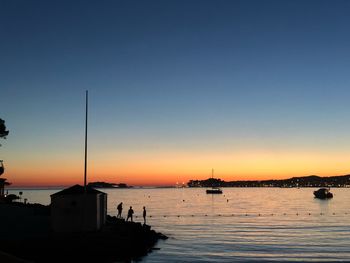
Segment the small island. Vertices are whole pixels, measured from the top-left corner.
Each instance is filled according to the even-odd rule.
[[[98,188],[131,188],[134,186],[129,186],[125,183],[116,183],[100,182],[91,182],[87,184],[89,187]]]

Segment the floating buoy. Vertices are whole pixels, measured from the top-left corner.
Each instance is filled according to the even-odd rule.
[[[155,217],[161,217],[165,218],[170,217],[179,217],[177,218],[184,217],[207,217],[211,216],[222,217],[226,217],[233,216],[231,217],[240,216],[246,216],[244,217],[252,216],[256,216],[260,217],[265,216],[278,216],[279,214],[272,213],[268,214],[260,213],[254,214],[256,213],[251,214],[247,213],[240,213],[236,214],[232,213],[233,214],[212,214],[214,215],[207,214],[197,215],[193,214],[175,215],[158,215],[160,216],[154,215],[148,215],[146,216],[150,218]],[[335,216],[337,212],[324,213],[322,212],[318,214],[321,216],[328,216],[332,215]],[[296,216],[301,216],[305,214],[301,213],[298,212],[294,214]],[[313,214],[309,212],[306,212],[305,215],[307,215],[311,216]],[[142,216],[136,215],[133,217],[138,218],[142,218]],[[289,215],[286,213],[282,213],[279,215],[285,215],[283,216]],[[346,214],[350,214],[350,213],[346,212],[343,212]],[[313,215],[317,215],[317,212],[316,214]],[[343,213],[339,213],[342,214],[344,214]],[[291,215],[293,215],[293,214],[289,214]]]

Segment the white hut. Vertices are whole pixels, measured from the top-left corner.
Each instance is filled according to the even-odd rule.
[[[87,186],[84,192],[84,187],[80,185],[75,185],[71,187],[51,195],[51,221],[52,227],[55,232],[72,232],[93,231],[97,231],[105,224],[107,209],[107,194]]]

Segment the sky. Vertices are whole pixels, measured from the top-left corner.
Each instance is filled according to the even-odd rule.
[[[84,160],[85,90],[89,90],[88,149],[88,181],[123,182],[132,185],[173,185],[193,179],[208,179],[211,175],[211,168],[215,170],[214,177],[226,180],[249,180],[278,179],[314,174],[325,176],[346,174],[350,172],[350,124],[349,120],[350,72],[350,2],[339,0],[289,0],[279,1],[229,0],[85,1],[0,0],[0,118],[5,120],[10,133],[6,140],[1,141],[0,156],[6,167],[5,177],[16,186],[44,186],[67,185],[83,182]]]

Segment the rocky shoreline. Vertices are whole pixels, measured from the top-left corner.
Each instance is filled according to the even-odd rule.
[[[50,226],[50,211],[49,206],[45,206],[38,204],[27,204],[13,203],[13,204],[0,204],[0,214],[3,215],[0,219],[0,250],[7,253],[30,262],[79,262],[83,261],[88,262],[114,262],[119,261],[126,262],[143,256],[150,252],[159,239],[167,239],[166,236],[151,229],[149,225],[133,222],[126,222],[122,219],[118,219],[115,217],[107,216],[107,221],[104,227],[100,231],[94,232],[68,233],[52,233]]]

